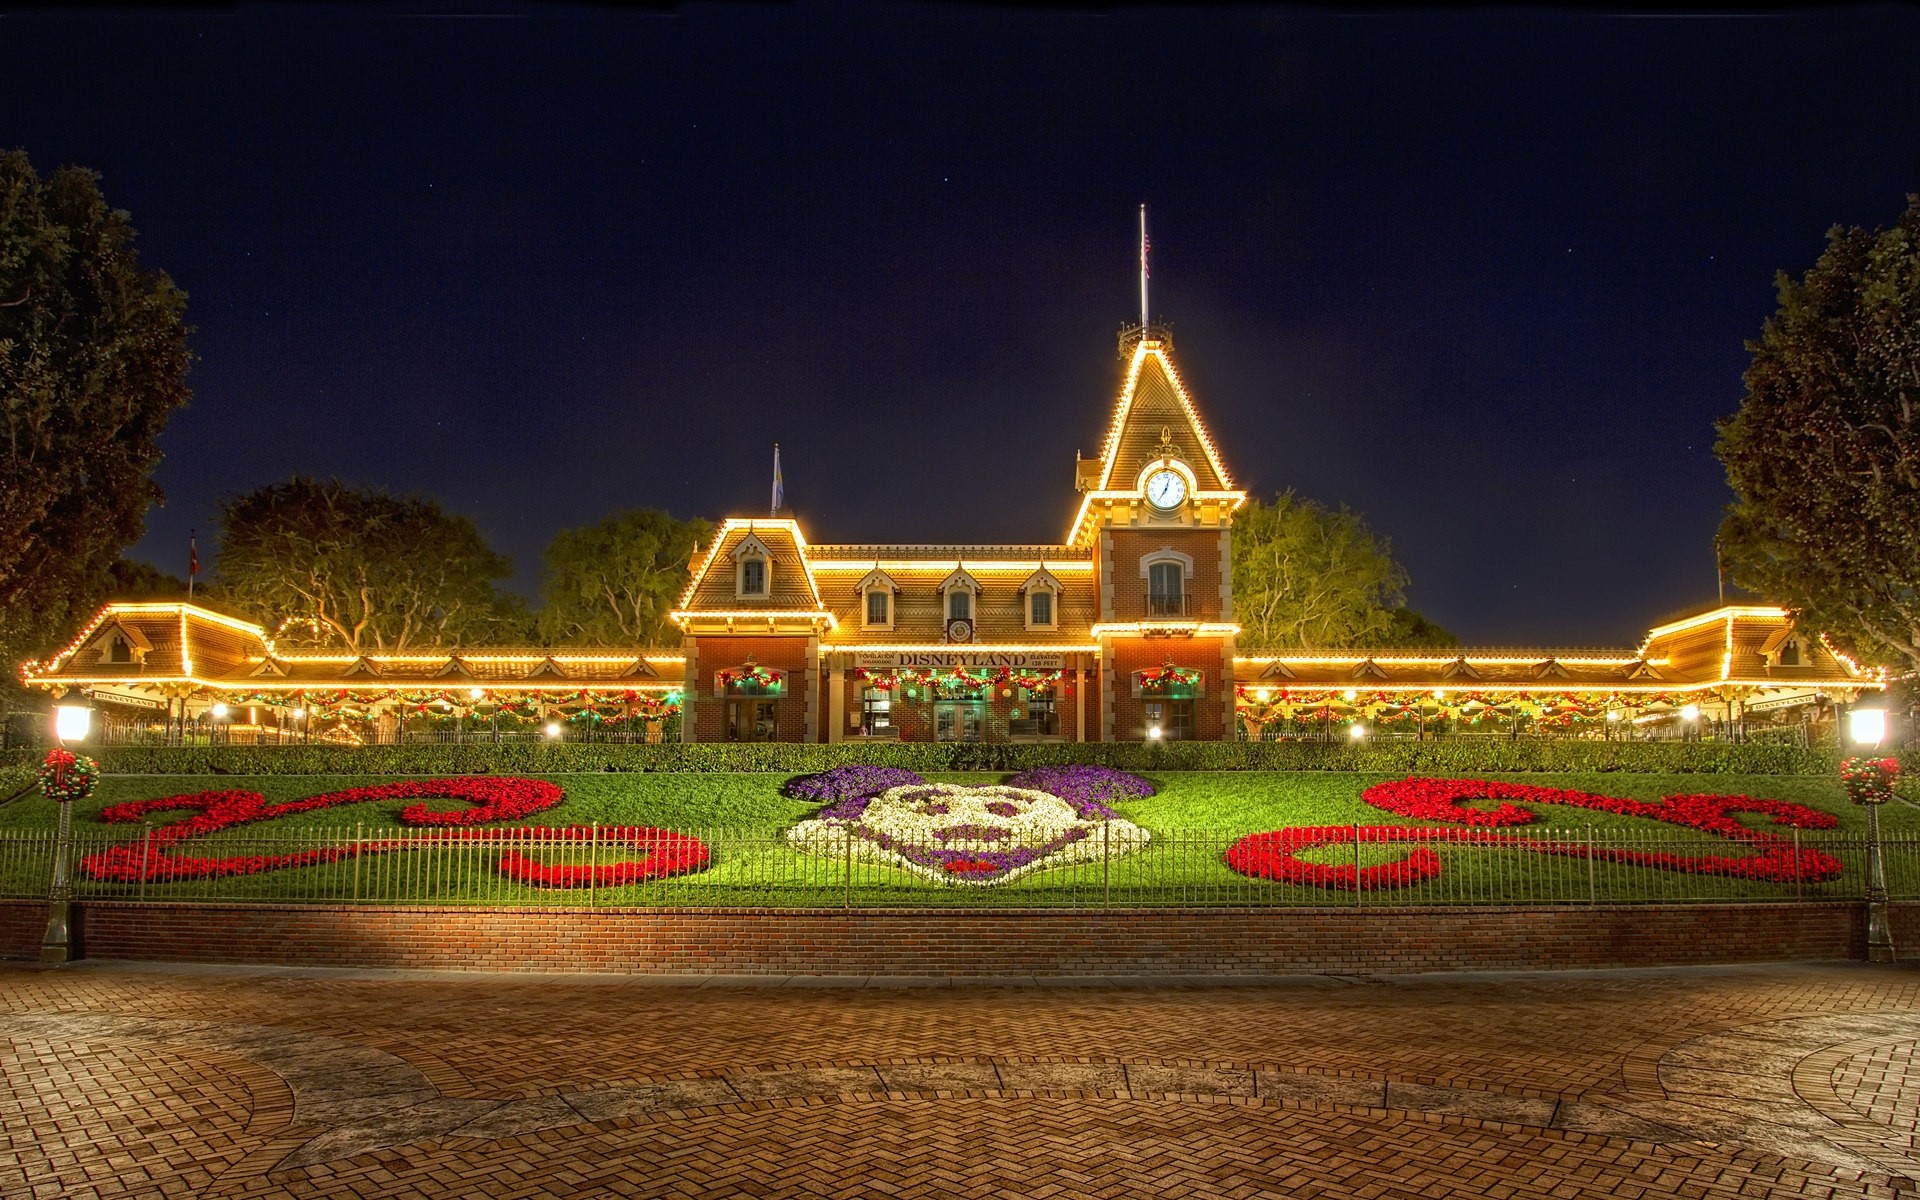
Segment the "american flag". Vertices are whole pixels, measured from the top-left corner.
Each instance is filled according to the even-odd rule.
[[[1149,263],[1150,239],[1145,229],[1143,217],[1140,251],[1140,269],[1143,277],[1150,277]]]

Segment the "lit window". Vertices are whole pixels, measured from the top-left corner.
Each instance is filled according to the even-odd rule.
[[[1031,615],[1031,624],[1038,626],[1050,626],[1054,623],[1053,610],[1053,594],[1049,591],[1040,589],[1033,592],[1030,597]]]
[[[741,563],[741,583],[740,590],[742,595],[757,596],[766,595],[766,562],[757,558],[748,558]]]
[[[956,590],[949,593],[948,604],[948,617],[952,620],[964,620],[971,619],[971,594],[964,590]]]
[[[873,590],[866,593],[866,624],[873,626],[883,626],[889,624],[889,594],[883,590]]]

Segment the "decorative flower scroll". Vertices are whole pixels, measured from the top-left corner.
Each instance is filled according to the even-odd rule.
[[[1744,825],[1734,813],[1767,815],[1775,826],[1826,829],[1838,824],[1834,815],[1799,804],[1734,795],[1674,795],[1657,804],[1549,787],[1489,781],[1411,778],[1372,786],[1361,795],[1367,803],[1400,816],[1468,827],[1346,826],[1295,827],[1251,835],[1235,843],[1225,854],[1226,865],[1243,874],[1289,883],[1350,891],[1385,890],[1421,883],[1441,874],[1441,862],[1432,845],[1453,844],[1514,849],[1569,858],[1586,858],[1680,872],[1783,883],[1827,881],[1839,877],[1844,865],[1835,857],[1810,849],[1796,849],[1789,839]],[[1758,853],[1690,855],[1630,850],[1546,837],[1520,837],[1490,832],[1490,828],[1531,824],[1538,815],[1515,803],[1572,805],[1694,829],[1755,849]],[[1399,861],[1370,867],[1314,863],[1297,857],[1304,850],[1355,844],[1414,843],[1414,848]],[[1474,801],[1497,801],[1493,808],[1466,807]]]
[[[153,813],[185,811],[195,814],[156,828],[144,838],[81,857],[78,868],[92,879],[157,882],[242,875],[339,861],[361,855],[456,842],[493,844],[506,848],[497,868],[512,879],[544,887],[626,884],[701,870],[709,863],[707,846],[687,835],[641,826],[480,829],[481,824],[519,819],[559,805],[565,793],[549,782],[510,777],[408,781],[342,790],[272,805],[260,793],[246,790],[212,791],[110,805],[98,815],[106,823],[133,822]],[[331,846],[279,854],[197,857],[174,853],[173,848],[187,839],[266,820],[350,804],[398,799],[419,801],[401,809],[401,824],[436,831],[426,837],[356,839]],[[639,852],[639,857],[590,866],[542,864],[528,857],[530,850],[555,841],[594,844]],[[467,801],[468,807],[448,811],[428,807],[427,800]]]
[[[789,843],[804,853],[898,866],[934,882],[979,886],[997,884],[1048,867],[1130,854],[1146,846],[1150,835],[1094,799],[1070,799],[1048,792],[1019,787],[908,783],[871,795],[849,795],[788,831]]]
[[[1893,798],[1893,787],[1900,773],[1899,759],[1891,757],[1879,758],[1853,757],[1842,761],[1840,768],[1841,780],[1850,800],[1855,804],[1868,805],[1885,804]]]

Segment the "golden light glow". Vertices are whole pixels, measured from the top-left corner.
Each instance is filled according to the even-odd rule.
[[[948,557],[913,560],[881,560],[878,569],[886,573],[924,571],[950,572],[962,565],[970,572],[1030,573],[1043,568],[1054,574],[1092,574],[1095,565],[1089,560],[1046,561],[1036,560],[978,560],[967,558]],[[816,563],[813,568],[817,574],[866,574],[876,569],[872,559],[864,561],[835,561]]]
[[[690,603],[731,532],[737,528],[755,532],[764,529],[779,528],[787,530],[791,535],[813,600],[817,606],[820,602],[820,592],[808,557],[806,541],[796,520],[788,518],[728,518],[722,522],[704,556],[696,567],[690,571],[689,583],[682,596],[679,607],[684,610]]]
[[[491,654],[460,653],[457,657],[468,663],[540,663],[550,658],[557,662],[629,664],[639,659],[651,663],[684,664],[684,655],[664,655],[549,653],[542,651],[531,651],[523,653]],[[296,654],[274,656],[280,661],[292,665],[297,664],[356,663],[363,657],[376,664],[393,663],[446,663],[456,656],[446,654],[424,655]],[[248,662],[261,661],[249,657]]]
[[[907,653],[930,652],[1002,653],[1094,653],[1102,648],[1097,644],[1070,644],[1058,643],[1024,644],[943,643],[836,643],[822,648],[837,653]]]
[[[1240,631],[1238,624],[1182,620],[1095,624],[1089,631],[1095,637],[1119,636],[1174,632],[1199,636],[1222,636],[1237,635]]]
[[[771,623],[783,620],[808,623],[825,622],[829,628],[837,627],[838,622],[834,615],[823,608],[818,610],[673,610],[668,613],[668,617],[684,627],[689,620],[698,619],[729,620],[764,620]]]
[[[1126,383],[1118,402],[1102,456],[1105,465],[1099,487],[1104,490],[1111,486],[1116,454],[1127,415],[1135,399],[1140,373],[1149,356],[1156,359],[1172,385],[1177,399],[1213,470],[1226,487],[1232,488],[1231,477],[1220,458],[1176,369],[1159,339],[1142,338],[1135,348]]]
[[[1737,618],[1783,620],[1788,619],[1787,610],[1776,606],[1730,605],[1654,628],[1649,631],[1642,647],[1657,638],[1722,621]]]
[[[1533,666],[1549,659],[1565,665],[1630,666],[1644,661],[1651,666],[1665,666],[1671,663],[1667,657],[1644,659],[1634,655],[1624,655],[1600,657],[1555,655],[1549,649],[1525,655],[1480,656],[1476,654],[1420,655],[1379,655],[1362,652],[1331,655],[1236,656],[1235,663],[1261,664],[1282,663],[1288,665],[1355,665],[1368,660],[1384,665],[1444,667],[1463,660],[1471,664]]]

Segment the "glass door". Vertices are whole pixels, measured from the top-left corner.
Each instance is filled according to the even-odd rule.
[[[934,735],[937,742],[979,742],[983,738],[985,701],[963,700],[939,700],[934,705]]]

